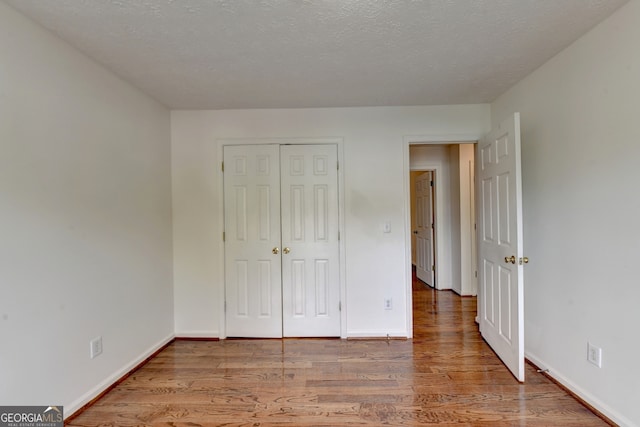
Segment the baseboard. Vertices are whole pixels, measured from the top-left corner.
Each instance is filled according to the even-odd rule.
[[[639,426],[617,412],[594,396],[571,381],[558,372],[551,366],[547,364],[539,358],[528,352],[524,355],[532,364],[543,370],[545,375],[565,389],[592,410],[606,421],[618,426],[633,427],[639,427]]]
[[[177,341],[220,341],[220,338],[216,337],[196,337],[180,336],[176,336],[175,339]]]
[[[363,341],[367,340],[374,341],[388,341],[393,340],[406,341],[410,338],[406,337],[402,337],[382,336],[369,336],[365,337],[348,337],[347,340],[350,341]]]
[[[192,331],[186,330],[188,331],[176,331],[175,337],[186,338],[192,338],[219,339],[220,335],[219,331],[207,330],[190,330]]]
[[[174,334],[172,334],[153,345],[145,351],[138,357],[117,371],[81,397],[69,405],[64,405],[64,412],[69,415],[65,416],[65,421],[75,418],[79,413],[112,388],[130,375],[134,371],[143,365],[160,351],[174,341]]]
[[[346,338],[349,339],[408,339],[410,334],[407,334],[406,330],[394,330],[390,331],[370,330],[361,330],[357,331],[349,331]]]

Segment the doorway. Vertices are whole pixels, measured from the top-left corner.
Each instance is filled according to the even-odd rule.
[[[426,214],[424,231],[432,231],[433,253],[431,258],[434,280],[429,282],[430,275],[426,275],[427,280],[421,279],[438,290],[450,289],[462,296],[477,296],[476,264],[475,247],[476,242],[475,227],[475,186],[474,181],[475,155],[475,144],[467,142],[436,143],[417,143],[409,145],[409,174],[410,186],[409,209],[412,213],[411,224],[411,260],[419,271],[419,260],[420,244],[430,241],[416,239],[418,216]],[[411,181],[428,171],[431,175],[431,180],[433,184],[432,213],[425,208],[420,213],[416,207],[424,204],[424,195],[421,203],[418,203],[417,182],[415,195],[411,190]],[[414,217],[411,205],[416,206]]]

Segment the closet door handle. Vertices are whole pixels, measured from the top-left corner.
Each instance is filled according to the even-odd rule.
[[[279,247],[275,247],[272,249],[272,253],[277,255],[277,253],[278,255],[280,251]]]
[[[285,254],[289,254],[291,250],[290,249],[289,247],[285,247],[283,250],[284,255]]]

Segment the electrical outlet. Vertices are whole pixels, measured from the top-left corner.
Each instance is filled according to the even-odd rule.
[[[392,298],[385,298],[384,301],[384,309],[387,310],[392,310],[393,307],[392,302]]]
[[[90,341],[90,358],[92,359],[96,357],[102,353],[102,337],[100,336]]]
[[[603,367],[602,366],[602,349],[593,345],[592,344],[588,342],[587,345],[587,360],[599,368]]]

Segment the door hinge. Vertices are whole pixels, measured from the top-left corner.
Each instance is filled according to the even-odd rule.
[[[434,186],[434,182],[432,179],[430,182],[430,186],[434,187],[432,186]]]
[[[226,234],[224,231],[222,234],[222,239],[224,243],[226,240]]]
[[[341,238],[340,234],[340,231],[338,231],[338,241],[340,241],[340,236]]]
[[[339,161],[337,161],[337,170],[339,170]]]
[[[338,306],[339,311],[342,311],[342,304],[340,300],[339,304],[339,308]]]
[[[478,224],[474,223],[474,230],[477,230],[477,225]]]
[[[221,171],[224,172],[224,162],[221,162]]]
[[[476,270],[475,272],[475,278],[479,277],[478,276],[478,272]]]
[[[432,265],[432,271],[435,271],[435,265]]]
[[[224,304],[224,311],[226,314],[227,308],[227,303],[225,299]]]

